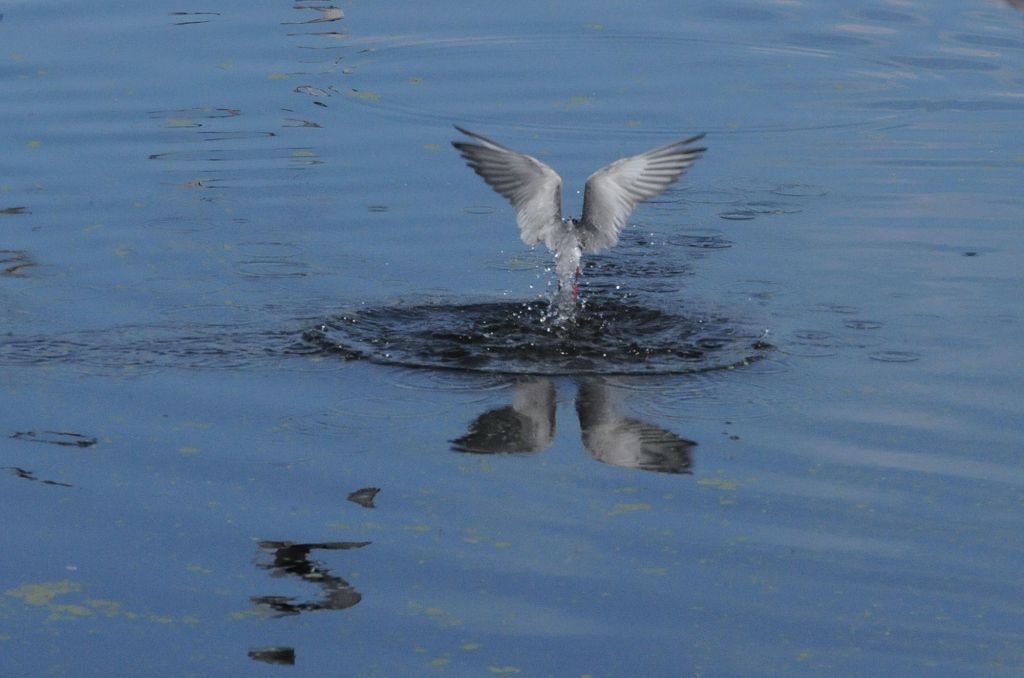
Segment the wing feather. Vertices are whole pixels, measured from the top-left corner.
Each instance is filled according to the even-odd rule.
[[[532,245],[543,242],[553,249],[556,228],[561,222],[561,177],[547,165],[533,157],[516,152],[489,139],[455,125],[456,130],[480,142],[453,141],[452,145],[459,151],[469,166],[497,192],[508,200],[515,210],[522,240],[527,244]]]
[[[586,181],[581,225],[584,249],[589,252],[598,252],[617,244],[619,234],[629,216],[639,203],[659,195],[674,182],[705,152],[706,148],[689,146],[705,136],[702,134],[652,149],[640,154],[620,159],[595,172]]]

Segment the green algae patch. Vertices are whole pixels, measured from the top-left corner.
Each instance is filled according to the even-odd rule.
[[[4,591],[5,595],[22,601],[25,605],[46,610],[49,614],[46,618],[47,622],[95,618],[123,617],[127,619],[141,619],[156,623],[167,624],[183,622],[193,624],[198,623],[199,619],[194,615],[187,615],[181,618],[152,614],[142,614],[123,610],[121,603],[113,600],[83,597],[79,595],[83,593],[85,589],[81,583],[66,579],[53,581],[27,584]]]
[[[36,584],[27,584],[17,588],[5,591],[6,595],[21,599],[28,605],[39,606],[47,605],[58,595],[83,591],[81,584],[70,580],[58,580],[60,581],[47,582]]]

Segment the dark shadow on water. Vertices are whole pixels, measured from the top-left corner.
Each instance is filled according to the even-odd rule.
[[[339,610],[352,607],[361,601],[362,595],[345,580],[332,574],[318,562],[309,558],[312,550],[347,550],[365,547],[372,542],[338,542],[298,543],[287,541],[260,541],[259,546],[264,553],[271,553],[271,561],[267,563],[257,563],[258,567],[271,571],[271,575],[276,577],[295,576],[319,586],[324,594],[320,599],[300,602],[291,597],[275,595],[253,596],[250,601],[254,604],[272,609],[278,617],[296,615],[302,612],[321,610]]]
[[[77,433],[64,431],[17,431],[10,435],[10,439],[37,443],[41,443],[63,447],[72,447],[80,449],[90,448],[96,446],[98,442],[96,438]],[[46,485],[70,488],[75,487],[70,483],[38,477],[35,472],[20,466],[1,466],[0,470],[9,471],[14,477]]]
[[[376,508],[374,501],[377,495],[380,491],[380,488],[374,487],[368,487],[354,491],[347,496],[348,500],[365,508],[371,509]]]
[[[7,467],[0,467],[0,469],[10,471],[14,476],[22,479],[40,483],[46,485],[65,487],[75,487],[68,483],[47,479],[38,478],[32,471],[20,467],[10,466]]]
[[[97,445],[98,441],[96,438],[73,432],[59,431],[19,431],[9,436],[14,439],[66,447],[88,448]]]
[[[617,391],[599,377],[579,380],[576,401],[576,411],[579,418],[583,447],[596,461],[620,467],[667,473],[692,473],[692,449],[697,443],[650,423],[622,415]],[[541,452],[553,443],[556,432],[556,388],[552,380],[541,378],[524,378],[515,382],[513,404],[484,412],[473,421],[467,434],[451,442],[453,451],[476,454],[523,453]]]
[[[256,567],[270,571],[271,576],[279,578],[293,576],[318,586],[323,594],[318,599],[301,601],[293,597],[278,595],[252,596],[250,602],[259,607],[272,610],[275,618],[299,615],[304,612],[323,610],[341,610],[353,607],[362,601],[362,594],[344,579],[331,573],[322,563],[311,558],[311,552],[317,550],[344,551],[362,548],[369,545],[370,541],[350,542],[320,542],[300,543],[289,541],[262,540],[258,543],[261,557],[269,556],[269,562],[257,560]],[[291,646],[270,646],[250,649],[247,656],[254,661],[277,665],[295,665],[296,649]],[[366,507],[373,508],[373,499],[380,490],[376,488],[363,488],[350,494],[348,499]]]

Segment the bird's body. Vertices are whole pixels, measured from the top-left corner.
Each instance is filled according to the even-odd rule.
[[[579,226],[579,221],[572,218],[565,218],[553,227],[552,242],[549,248],[554,254],[556,274],[558,278],[560,289],[570,289],[574,299],[577,295],[576,280],[579,274],[583,250],[583,235]]]
[[[522,240],[529,245],[544,243],[554,254],[559,284],[558,306],[563,308],[575,304],[576,281],[583,252],[596,253],[614,246],[627,219],[637,204],[658,195],[679,178],[707,149],[690,145],[704,137],[698,135],[617,160],[592,174],[586,181],[582,216],[578,219],[561,217],[561,177],[547,165],[533,157],[515,151],[456,125],[457,130],[479,142],[452,141],[470,167],[497,192],[509,200],[516,212]]]

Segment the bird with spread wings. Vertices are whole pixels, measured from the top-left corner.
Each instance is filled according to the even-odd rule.
[[[619,159],[593,173],[586,181],[581,218],[563,218],[561,212],[562,179],[554,170],[534,157],[515,151],[483,136],[455,125],[458,131],[475,141],[452,141],[470,167],[498,193],[507,199],[515,210],[522,240],[529,245],[544,243],[554,254],[559,282],[559,306],[575,303],[580,262],[583,252],[596,253],[614,246],[629,216],[639,203],[657,196],[678,179],[707,149],[692,145],[703,138],[703,134],[676,141],[635,155]]]

